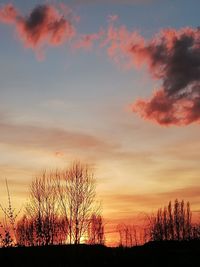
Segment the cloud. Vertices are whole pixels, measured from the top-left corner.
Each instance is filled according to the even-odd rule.
[[[0,9],[0,22],[8,24],[15,23],[17,17],[19,13],[17,10],[13,5],[9,4],[7,5],[6,5]]]
[[[13,5],[9,4],[4,6],[0,9],[0,22],[7,24],[13,24],[15,27],[19,37],[22,40],[26,47],[30,47],[34,49],[45,44],[53,46],[61,45],[66,41],[72,38],[75,33],[75,29],[70,20],[70,17],[68,13],[68,18],[65,18],[64,14],[61,12],[61,8],[57,8],[53,6],[48,4],[38,5],[32,10],[28,16],[23,16]]]
[[[107,203],[111,203],[108,206],[114,210],[116,209],[120,214],[120,211],[128,214],[130,215],[134,212],[132,211],[137,211],[141,210],[144,211],[148,210],[149,213],[149,208],[154,208],[156,209],[164,205],[167,205],[170,200],[173,201],[177,198],[180,200],[184,199],[186,201],[190,201],[193,206],[197,207],[199,203],[200,199],[200,187],[198,186],[189,186],[191,187],[186,187],[175,189],[171,191],[162,192],[158,192],[155,194],[151,193],[139,194],[131,194],[127,193],[123,194],[119,193],[120,194],[114,193],[116,194],[106,194],[102,195],[103,200]]]
[[[59,155],[64,151],[68,151],[71,149],[76,149],[80,150],[89,149],[87,150],[94,149],[99,149],[99,150],[112,148],[112,145],[107,144],[106,142],[94,136],[88,134],[70,131],[64,129],[58,128],[52,128],[29,125],[23,125],[16,124],[9,122],[2,121],[0,124],[0,128],[1,134],[0,139],[0,143],[5,144],[20,146],[32,147],[44,149],[48,149],[53,150],[55,154]]]
[[[22,124],[17,124],[6,118],[1,118],[1,111],[0,114],[0,144],[6,146],[19,148],[21,152],[25,147],[25,150],[47,151],[57,158],[65,158],[69,155],[78,155],[79,158],[85,158],[92,162],[104,161],[108,164],[109,160],[116,161],[118,165],[120,161],[125,161],[132,166],[133,162],[141,163],[141,160],[147,164],[152,164],[151,153],[145,152],[128,151],[122,147],[120,143],[115,140],[106,139],[103,137],[96,135],[82,132],[69,130],[57,127],[47,127],[38,125]]]
[[[132,111],[139,113],[142,118],[153,121],[161,125],[187,125],[193,122],[199,122],[200,118],[200,97],[191,98],[191,100],[189,95],[188,98],[170,96],[166,93],[166,89],[160,90],[154,92],[153,97],[148,100],[138,99],[132,106]]]
[[[135,31],[131,32],[124,26],[116,27],[115,24],[116,20],[109,19],[109,24],[103,42],[99,46],[107,48],[107,53],[110,58],[117,64],[121,67],[122,66],[126,68],[131,68],[129,67],[137,66],[138,65],[137,61],[139,59],[135,57],[134,58],[132,53],[131,52],[132,45],[134,44],[138,46],[143,46],[144,42],[145,42],[143,38]]]
[[[105,33],[103,29],[102,28],[99,32],[90,34],[81,34],[77,35],[77,39],[73,42],[73,48],[76,49],[80,49],[91,50],[95,42],[100,42],[100,40],[104,37]]]
[[[155,92],[151,98],[146,100],[142,99],[137,100],[132,106],[132,111],[137,113],[145,119],[153,121],[161,125],[186,125],[200,122],[200,29],[184,28],[179,30],[171,29],[164,29],[151,40],[145,40],[137,31],[129,32],[125,26],[116,27],[111,23],[107,32],[107,38],[104,44],[107,48],[108,54],[117,64],[121,64],[129,68],[133,66],[139,68],[146,65],[153,79],[161,80],[162,85],[160,89]]]
[[[147,100],[138,100],[133,104],[132,109],[135,112],[139,113],[143,118],[154,121],[161,125],[187,125],[195,122],[200,123],[200,43],[200,29],[194,29],[186,28],[178,31],[171,29],[161,32],[159,36],[143,46],[133,45],[130,52],[140,58],[141,64],[146,63],[150,72],[153,77],[162,81],[162,88],[155,92],[151,98]]]

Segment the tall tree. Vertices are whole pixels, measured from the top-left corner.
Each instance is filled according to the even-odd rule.
[[[57,175],[57,185],[62,211],[65,216],[68,225],[69,231],[69,243],[79,244],[81,240],[87,232],[90,223],[90,219],[95,209],[96,186],[96,182],[93,173],[89,167],[89,166],[78,161],[74,161],[71,165],[63,174],[62,176]]]
[[[157,241],[164,240],[187,240],[192,238],[192,231],[194,231],[193,225],[191,220],[192,214],[190,210],[190,206],[189,201],[186,206],[184,202],[185,201],[178,201],[178,199],[177,198],[174,202],[173,208],[170,200],[168,206],[158,210],[156,216],[152,217],[149,225],[150,231],[149,231],[151,238],[151,240]],[[195,234],[197,235],[196,231]]]

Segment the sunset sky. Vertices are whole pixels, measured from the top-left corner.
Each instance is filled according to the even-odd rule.
[[[200,211],[200,133],[199,129],[200,115],[200,45],[199,14],[200,4],[199,0],[85,0],[53,1],[22,0],[12,1],[0,0],[0,7],[0,191],[0,203],[6,203],[5,177],[8,181],[15,207],[20,207],[26,202],[30,181],[40,170],[66,167],[75,159],[91,164],[98,182],[97,190],[106,222],[111,225],[125,220],[133,222],[143,212],[150,212],[177,198],[191,201],[193,211]]]

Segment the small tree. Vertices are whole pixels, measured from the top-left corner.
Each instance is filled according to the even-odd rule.
[[[103,245],[105,242],[104,225],[103,220],[101,215],[99,215],[93,214],[90,219],[90,221],[88,231],[88,244],[92,244],[92,245],[96,244]]]
[[[137,230],[138,230],[136,226],[132,224],[118,224],[117,227],[117,231],[119,234],[119,246],[128,247],[137,246],[139,242],[139,235]]]
[[[30,219],[29,220],[25,214],[21,219],[22,220],[19,220],[17,224],[16,231],[17,244],[20,246],[32,246],[36,245],[35,234],[35,229],[34,220]]]
[[[17,213],[15,210],[15,208],[13,208],[8,184],[7,179],[5,180],[7,195],[7,199],[8,203],[7,207],[3,207],[0,203],[0,208],[2,211],[4,216],[4,220],[3,223],[0,223],[0,228],[1,232],[0,233],[1,245],[7,247],[16,245],[16,221],[18,216],[20,212],[20,209]]]
[[[35,224],[35,220],[33,220],[25,216],[20,220],[18,221],[16,230],[17,238],[17,242],[19,246],[33,246],[38,245],[38,234],[37,232],[38,230]],[[56,245],[60,244],[64,244],[66,240],[66,235],[67,229],[64,218],[60,217],[57,217],[54,221],[54,230],[55,234],[53,239],[53,243],[50,243]]]

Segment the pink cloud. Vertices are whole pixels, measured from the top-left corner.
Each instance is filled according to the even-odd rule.
[[[104,34],[104,30],[102,28],[99,32],[90,34],[84,34],[77,36],[77,40],[73,42],[73,48],[76,49],[84,49],[89,50],[93,47],[94,43],[98,41],[99,43],[102,38],[103,38]]]
[[[133,44],[138,46],[141,47],[144,45],[144,38],[143,38],[135,31],[131,32],[124,26],[117,27],[116,28],[115,23],[117,19],[116,17],[110,19],[108,28],[107,29],[104,40],[103,41],[100,45],[102,47],[106,47],[107,49],[107,53],[110,58],[121,67],[129,68],[135,66],[139,65],[139,63],[138,58],[132,56],[131,49]]]
[[[19,37],[22,40],[26,47],[36,48],[39,46],[46,44],[54,46],[61,45],[66,41],[72,38],[75,34],[75,29],[69,19],[64,17],[60,10],[50,5],[46,4],[37,6],[32,10],[28,16],[22,16],[20,12],[13,6],[9,4],[4,6],[0,10],[0,22],[7,24],[13,24],[15,27]]]
[[[18,12],[13,5],[9,4],[7,5],[6,5],[2,8],[0,10],[0,22],[8,24],[15,23],[16,19],[19,14]]]

